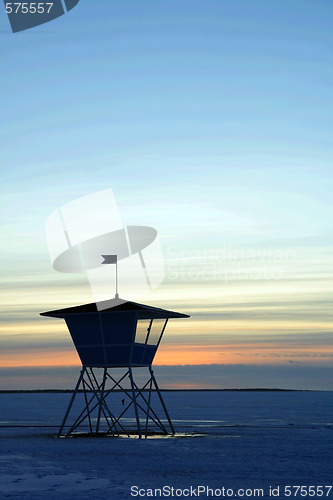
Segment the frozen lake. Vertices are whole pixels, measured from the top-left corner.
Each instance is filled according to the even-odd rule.
[[[292,489],[292,497],[308,496],[333,498],[333,489],[309,489],[310,486],[330,486],[333,482],[333,392],[178,391],[180,392],[162,392],[179,437],[165,437],[143,440],[123,438],[90,438],[60,439],[55,437],[71,394],[57,393],[28,393],[0,394],[0,498],[35,499],[79,499],[90,496],[95,499],[150,498],[157,488],[155,498],[189,498],[192,490],[192,498],[232,498],[249,497],[272,498],[271,489],[281,497],[287,497],[285,486],[306,486],[302,490]],[[121,394],[113,403],[121,408]],[[164,486],[164,497],[159,494]]]

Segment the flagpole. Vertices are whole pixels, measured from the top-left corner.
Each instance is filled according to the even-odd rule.
[[[116,265],[115,276],[115,287],[116,291],[115,296],[116,299],[119,298],[118,289],[118,259],[117,255],[102,255],[102,256],[104,259],[104,261],[100,263],[103,264],[114,264]]]
[[[116,261],[116,271],[115,275],[116,281],[116,289],[115,298],[119,298],[118,289],[118,258]]]

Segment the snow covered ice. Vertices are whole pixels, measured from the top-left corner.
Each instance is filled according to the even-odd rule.
[[[0,393],[1,424],[0,431],[0,498],[67,500],[86,498],[101,500],[129,498],[150,498],[146,496],[131,496],[131,486],[137,486],[142,493],[166,486],[174,488],[174,498],[188,498],[185,489],[202,485],[217,491],[223,487],[233,489],[235,499],[239,489],[248,490],[254,498],[256,489],[262,489],[264,498],[271,498],[268,488],[280,486],[280,492],[287,485],[333,485],[333,392],[223,391],[176,391],[162,393],[179,437],[159,437],[152,439],[104,438],[71,438],[63,439],[55,437],[70,398],[69,393]],[[121,406],[121,394],[114,404]],[[333,498],[332,488],[327,498]],[[176,496],[181,490],[185,491],[184,495]],[[208,498],[205,492],[199,498]]]

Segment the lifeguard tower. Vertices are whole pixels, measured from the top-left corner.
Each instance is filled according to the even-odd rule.
[[[136,434],[140,439],[153,433],[174,434],[174,428],[152,369],[152,363],[169,319],[190,317],[180,313],[114,298],[101,304],[94,303],[41,313],[42,316],[61,318],[65,320],[75,346],[82,363],[82,369],[59,431],[58,436],[70,436],[84,430],[86,434],[98,435],[102,434],[115,436]],[[135,371],[140,368],[148,369],[146,380],[140,387],[135,378]],[[81,408],[75,407],[75,400],[81,395]],[[76,418],[68,425],[71,415],[76,412]],[[126,417],[134,409],[135,419]],[[112,399],[118,403],[113,408]],[[117,377],[113,374],[117,370]],[[122,405],[118,405],[121,399]]]

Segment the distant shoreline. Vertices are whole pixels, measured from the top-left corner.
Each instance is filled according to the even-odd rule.
[[[161,391],[166,392],[331,392],[327,390],[313,389],[295,389],[263,388],[246,388],[236,389],[238,388],[230,389],[188,389],[161,389]],[[18,393],[22,394],[23,393],[71,393],[74,391],[71,389],[18,389],[16,390],[0,390],[0,394]],[[116,389],[112,392],[123,392]],[[148,390],[147,388],[142,392],[147,392]],[[79,390],[78,392],[83,392],[83,390]]]

